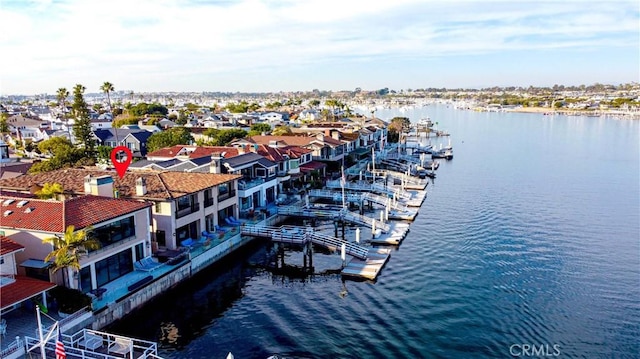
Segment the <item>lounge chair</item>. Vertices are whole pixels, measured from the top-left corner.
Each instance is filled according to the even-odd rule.
[[[189,238],[180,242],[183,247],[193,248],[191,247],[195,246],[195,241],[193,239]]]
[[[214,228],[217,232],[220,232],[225,233],[229,231],[230,230],[221,227],[217,225],[215,225]]]
[[[100,336],[96,334],[90,333],[85,331],[85,332],[82,339],[78,342],[78,345],[85,348],[85,349],[94,351],[99,348],[102,347],[103,343],[103,338]]]
[[[122,338],[115,338],[115,340],[109,345],[108,352],[111,353],[115,353],[123,355],[127,356],[126,355],[131,353],[133,348],[133,343],[130,339]]]
[[[146,257],[134,263],[134,267],[136,270],[145,271],[152,271],[162,266],[162,263],[160,263],[155,260],[151,257]]]
[[[230,225],[231,226],[236,227],[240,226],[240,224],[232,221],[229,217],[228,217],[224,219],[226,223]]]
[[[232,216],[227,217],[233,222],[237,224],[237,225],[241,225],[242,223],[242,222],[236,219]]]

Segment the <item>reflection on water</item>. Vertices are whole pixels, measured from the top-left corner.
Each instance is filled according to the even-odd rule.
[[[429,116],[451,133],[457,157],[451,161],[441,161],[437,183],[430,183],[428,196],[402,245],[395,249],[377,282],[344,282],[338,273],[325,271],[339,268],[340,254],[314,253],[312,273],[300,273],[305,261],[301,252],[285,251],[283,272],[265,270],[273,260],[272,246],[260,241],[183,284],[111,328],[114,332],[159,341],[161,323],[175,324],[173,350],[162,353],[167,358],[224,358],[230,350],[237,358],[264,359],[277,352],[281,357],[390,358],[424,358],[509,357],[511,345],[559,346],[562,357],[637,357],[640,316],[640,264],[639,249],[640,197],[640,121],[582,120],[507,113],[479,113],[429,106],[425,114],[408,114],[412,120]]]

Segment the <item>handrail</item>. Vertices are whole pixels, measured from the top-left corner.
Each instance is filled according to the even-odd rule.
[[[363,259],[367,258],[368,248],[338,238],[314,232],[310,227],[300,232],[300,228],[296,227],[286,226],[277,227],[244,225],[241,230],[243,235],[250,235],[271,238],[273,241],[286,243],[303,244],[309,241],[315,244],[330,248],[341,248],[342,244],[345,244],[345,252],[349,255]],[[294,227],[297,232],[288,233],[287,230],[292,230]]]

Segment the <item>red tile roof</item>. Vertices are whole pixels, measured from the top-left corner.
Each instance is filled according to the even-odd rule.
[[[60,183],[64,189],[66,193],[77,195],[84,194],[84,178],[89,175],[96,177],[106,175],[110,176],[114,179],[113,187],[118,190],[120,197],[127,198],[164,200],[179,197],[189,193],[193,193],[242,177],[239,175],[223,174],[146,171],[126,172],[122,179],[113,171],[107,171],[71,168],[27,175],[15,178],[0,180],[0,188],[3,188],[3,195],[6,189],[24,191],[22,192],[32,191],[36,188],[41,188],[46,183]],[[145,178],[147,193],[142,196],[137,196],[135,182],[137,178]]]
[[[3,256],[8,254],[11,253],[23,250],[25,247],[18,243],[12,240],[5,236],[0,236],[0,256]]]
[[[318,142],[323,143],[330,146],[337,146],[342,145],[342,141],[334,139],[329,136],[323,136],[323,140],[319,140],[316,135],[308,136],[282,136],[266,135],[264,136],[260,135],[256,135],[248,138],[252,142],[260,144],[268,144],[272,141],[276,141],[292,146],[299,146],[304,147],[310,145],[311,143]]]
[[[4,309],[16,304],[55,287],[56,284],[45,281],[23,276],[15,276],[16,281],[13,283],[2,287],[2,294],[0,297],[0,309],[4,310]]]
[[[316,170],[323,168],[328,166],[324,163],[316,161],[311,161],[300,166],[301,171],[305,172],[309,172],[315,170]]]
[[[105,221],[143,209],[151,206],[151,203],[125,199],[116,199],[107,197],[87,195],[69,199],[64,201],[29,199],[27,203],[18,208],[21,199],[1,196],[0,201],[15,199],[11,204],[1,206],[2,213],[0,219],[0,227],[60,233],[64,232],[67,226],[74,225],[77,230],[89,226],[94,226]]]
[[[218,152],[221,153],[225,153],[225,158],[231,158],[239,155],[237,148],[224,146],[203,146],[181,145],[174,146],[160,149],[147,154],[147,158],[162,158],[169,159],[181,156],[188,155],[188,158],[193,159],[205,157],[210,157],[212,153]]]

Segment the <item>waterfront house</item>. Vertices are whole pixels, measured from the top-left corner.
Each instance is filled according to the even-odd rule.
[[[151,218],[152,243],[155,248],[175,249],[181,246],[181,242],[187,239],[199,239],[203,230],[213,230],[216,225],[225,225],[225,219],[231,216],[237,217],[239,213],[237,197],[237,180],[242,176],[231,174],[199,173],[190,173],[163,171],[129,171],[121,178],[113,171],[104,171],[72,168],[27,175],[15,178],[0,180],[0,189],[30,193],[43,187],[45,183],[61,183],[67,196],[78,196],[91,193],[102,196],[132,199],[152,203]]]
[[[0,196],[2,206],[2,218],[0,229],[8,238],[24,247],[24,251],[17,252],[14,257],[19,266],[17,274],[32,278],[48,281],[87,292],[102,286],[132,271],[134,262],[151,254],[150,221],[150,203],[132,200],[110,198],[103,195],[86,195],[58,200],[43,200],[16,195],[4,194]],[[55,249],[51,244],[43,243],[44,239],[55,237],[63,238],[68,226],[74,226],[75,231],[90,228],[92,236],[100,242],[100,249],[91,250],[80,258],[80,270],[76,272],[67,268],[54,274],[49,271],[50,264],[44,261],[45,257]],[[87,184],[95,193],[104,190],[101,182],[111,180],[109,176]]]
[[[312,151],[312,159],[319,161],[336,162],[341,161],[345,155],[345,147],[344,143],[322,133],[317,134],[308,136],[285,136],[263,135],[258,135],[249,137],[241,141],[237,141],[232,144],[240,144],[244,143],[249,144],[253,143],[258,144],[268,145],[272,147],[299,146]]]

